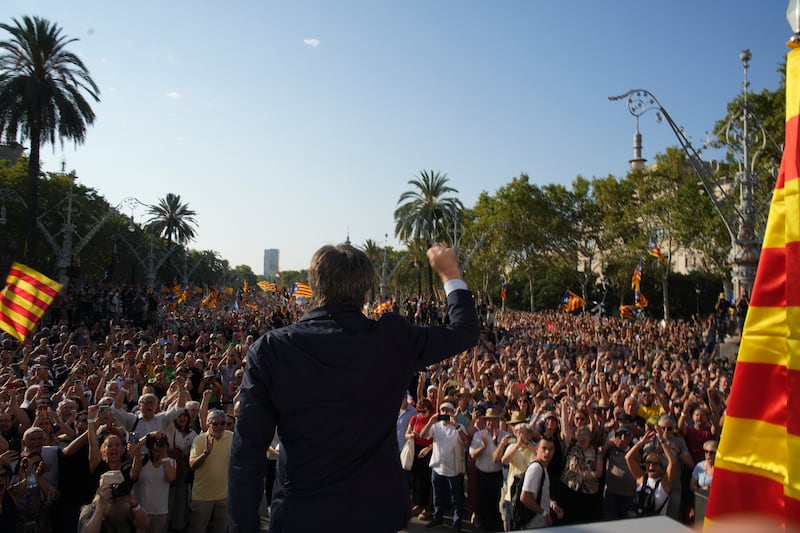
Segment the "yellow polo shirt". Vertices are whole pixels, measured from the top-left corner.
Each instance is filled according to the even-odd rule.
[[[214,501],[226,499],[228,494],[228,472],[233,433],[226,429],[220,441],[215,441],[211,452],[203,464],[194,471],[195,476],[192,491],[192,500],[201,501]],[[190,462],[202,455],[206,447],[206,439],[208,432],[202,432],[193,441],[190,452]]]

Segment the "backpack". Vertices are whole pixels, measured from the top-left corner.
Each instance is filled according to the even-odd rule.
[[[538,463],[538,461],[532,461],[521,475],[515,475],[511,487],[511,530],[521,530],[526,529],[528,524],[534,517],[535,513],[526,506],[521,501],[525,473],[533,463]],[[546,469],[540,462],[543,472],[537,494],[537,505],[541,503],[542,490],[546,476]]]
[[[645,481],[641,487],[637,488],[634,498],[634,502],[628,514],[631,517],[655,516],[659,514],[669,501],[669,495],[657,509],[655,506],[655,494],[661,482],[660,478],[653,488],[649,487]]]

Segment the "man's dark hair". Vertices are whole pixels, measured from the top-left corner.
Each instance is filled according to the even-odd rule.
[[[314,305],[318,307],[330,305],[343,304],[355,305],[360,308],[364,302],[364,298],[368,291],[373,285],[376,275],[373,264],[364,252],[348,244],[340,244],[335,246],[327,245],[320,248],[314,255],[309,266],[308,275],[309,284],[312,288]]]

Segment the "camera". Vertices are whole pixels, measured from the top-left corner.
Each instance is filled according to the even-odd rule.
[[[440,421],[449,421],[450,419],[450,415],[446,414],[438,414],[437,416],[437,420]]]
[[[127,495],[131,492],[132,488],[132,483],[127,480],[121,483],[116,483],[111,485],[111,492],[113,497],[122,497]]]

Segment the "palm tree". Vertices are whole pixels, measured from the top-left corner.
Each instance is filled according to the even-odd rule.
[[[372,263],[375,271],[379,277],[382,270],[379,262],[382,258],[383,250],[374,239],[368,239],[363,243],[362,249]],[[375,302],[375,288],[374,281],[370,289],[371,293],[371,301]]]
[[[197,223],[194,217],[197,213],[189,208],[189,203],[181,203],[181,197],[172,193],[168,193],[165,198],[159,199],[159,203],[148,207],[147,213],[153,216],[146,221],[146,228],[154,234],[165,237],[170,245],[174,242],[185,244],[194,239]]]
[[[66,138],[80,145],[85,141],[86,127],[94,122],[95,115],[85,95],[99,103],[99,90],[82,61],[65,48],[78,39],[64,37],[60,27],[42,18],[25,16],[20,20],[13,19],[13,24],[0,24],[0,28],[10,33],[10,39],[0,42],[0,128],[9,142],[16,141],[18,133],[22,139],[31,140],[26,183],[27,223],[27,243],[32,244],[37,220],[38,185],[40,170],[40,146],[45,143],[55,144],[56,137],[62,144]]]
[[[447,186],[448,179],[445,174],[433,171],[426,171],[422,170],[418,177],[407,182],[416,188],[402,193],[398,201],[398,206],[393,214],[396,222],[395,235],[401,240],[405,242],[415,239],[423,239],[429,245],[438,240],[448,240],[449,228],[463,207],[458,198],[445,196],[450,193],[458,193],[457,189]],[[434,295],[432,270],[428,267],[428,282],[430,295]]]

